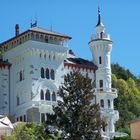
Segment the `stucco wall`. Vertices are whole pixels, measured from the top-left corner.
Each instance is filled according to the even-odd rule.
[[[138,121],[133,122],[130,124],[131,132],[131,138],[135,140],[140,140],[140,120]]]

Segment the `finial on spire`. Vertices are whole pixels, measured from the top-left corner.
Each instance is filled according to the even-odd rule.
[[[98,22],[96,26],[98,26],[102,24],[101,19],[100,11],[100,7],[98,5]]]

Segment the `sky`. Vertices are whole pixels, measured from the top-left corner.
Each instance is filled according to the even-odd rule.
[[[34,21],[37,19],[39,27],[45,28],[49,30],[52,28],[52,30],[57,32],[71,36],[73,38],[69,42],[69,48],[72,49],[77,56],[87,59],[92,60],[92,57],[88,43],[92,34],[95,34],[95,27],[97,23],[98,17],[97,13],[98,5],[100,5],[100,9],[103,23],[105,27],[105,32],[110,34],[113,44],[112,52],[111,57],[111,63],[117,63],[126,69],[128,69],[134,74],[139,77],[140,73],[140,34],[139,36],[140,30],[140,0],[0,0],[0,42],[5,41],[15,35],[14,29],[16,24],[18,23],[20,27],[20,32],[26,31],[30,26],[31,20]]]

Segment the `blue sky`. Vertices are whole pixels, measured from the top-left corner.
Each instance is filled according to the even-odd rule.
[[[139,43],[140,37],[139,32],[140,34],[140,1],[138,0],[77,0],[18,0],[1,0],[0,3],[0,42],[4,41],[14,36],[14,27],[17,22],[20,26],[20,31],[22,32],[28,29],[30,26],[31,19],[34,20],[36,16],[38,21],[38,26],[48,29],[52,26],[52,30],[65,34],[69,35],[73,38],[69,43],[69,47],[74,51],[77,56],[87,59],[91,60],[92,58],[88,43],[90,39],[91,34],[95,34],[95,26],[97,23],[97,9],[99,2],[100,4],[101,13],[102,17],[102,21],[106,28],[106,32],[110,34],[113,41],[113,45],[111,63],[118,63],[125,68],[128,69],[138,76],[140,73],[140,47]]]

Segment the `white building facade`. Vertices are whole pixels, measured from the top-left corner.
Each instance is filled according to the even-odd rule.
[[[93,62],[76,57],[70,50],[69,52],[67,44],[71,37],[44,29],[35,26],[22,33],[19,32],[19,25],[16,25],[15,30],[15,37],[12,38],[2,43],[1,42],[1,47],[4,51],[3,57],[0,61],[0,114],[7,115],[10,117],[13,122],[20,121],[46,121],[48,113],[52,113],[52,105],[56,105],[58,97],[57,97],[56,93],[59,87],[63,82],[65,74],[72,70],[78,70],[84,75],[88,74],[91,79],[96,83],[95,91],[96,99],[96,103],[100,103],[101,112],[101,116],[105,124],[107,124],[102,130],[102,135],[103,139],[108,140],[115,135],[115,130],[114,126],[115,122],[119,119],[118,111],[114,111],[114,99],[117,98],[117,90],[111,88],[111,70],[110,57],[112,46],[112,42],[109,36],[105,35],[104,26],[101,21],[100,13],[98,13],[98,23],[96,26],[96,36],[92,37],[89,43],[90,48],[93,56]]]

